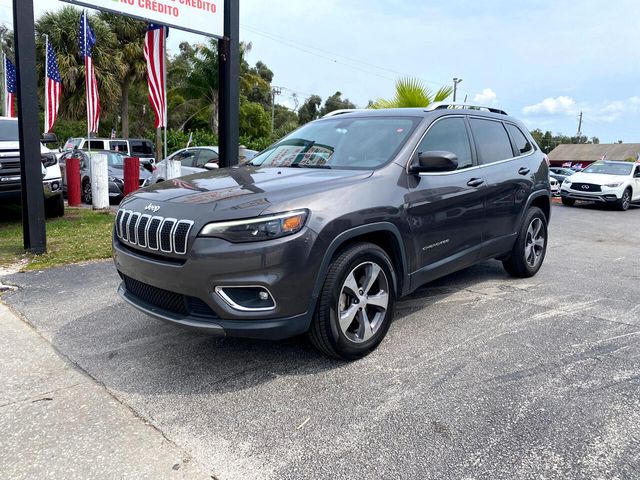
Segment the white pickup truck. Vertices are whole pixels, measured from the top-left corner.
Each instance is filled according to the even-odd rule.
[[[18,122],[16,118],[0,117],[0,204],[21,202],[21,181],[20,148],[18,130]],[[48,218],[64,216],[64,206],[61,171],[55,154],[41,143],[41,156],[43,191],[45,202],[45,213]],[[49,134],[43,137],[43,141],[50,143],[57,141],[55,135]]]

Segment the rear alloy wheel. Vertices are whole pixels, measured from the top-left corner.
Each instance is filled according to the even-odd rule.
[[[88,204],[92,204],[92,196],[91,185],[90,181],[85,181],[82,186],[83,200],[84,202]]]
[[[513,276],[521,278],[528,278],[533,276],[539,271],[545,258],[548,238],[547,221],[546,217],[542,211],[537,207],[533,207],[528,210],[512,251],[508,258],[503,261],[503,265],[506,271]]]
[[[628,189],[624,191],[624,192],[621,199],[617,202],[617,208],[622,211],[627,211],[629,208],[631,204],[631,190]]]
[[[574,206],[575,204],[575,200],[570,198],[562,198],[562,201],[563,205],[568,206]]]
[[[368,243],[358,243],[344,250],[331,262],[318,302],[318,306],[309,333],[309,337],[314,346],[328,356],[348,360],[354,360],[365,356],[377,347],[387,333],[392,318],[395,301],[395,276],[392,263],[387,254],[378,246]]]

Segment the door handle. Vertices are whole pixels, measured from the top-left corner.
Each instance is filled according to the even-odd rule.
[[[484,184],[484,180],[480,178],[472,178],[467,184],[468,186],[473,187],[478,187]]]
[[[518,172],[519,174],[525,176],[523,175],[528,175],[530,173],[530,169],[526,167],[522,167]]]

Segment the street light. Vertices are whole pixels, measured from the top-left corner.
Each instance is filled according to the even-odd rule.
[[[460,78],[453,78],[454,87],[453,96],[453,100],[454,104],[456,102],[457,88],[458,84],[462,82],[464,80]]]

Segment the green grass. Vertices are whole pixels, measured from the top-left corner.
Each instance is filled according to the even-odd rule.
[[[23,246],[21,215],[19,207],[0,207],[0,267],[5,267],[19,262],[24,263],[22,270],[38,270],[63,265],[99,259],[105,259],[111,257],[111,239],[114,217],[111,211],[99,212],[88,209],[66,208],[64,218],[48,220],[46,225],[47,235],[47,253],[43,255],[24,254]]]

